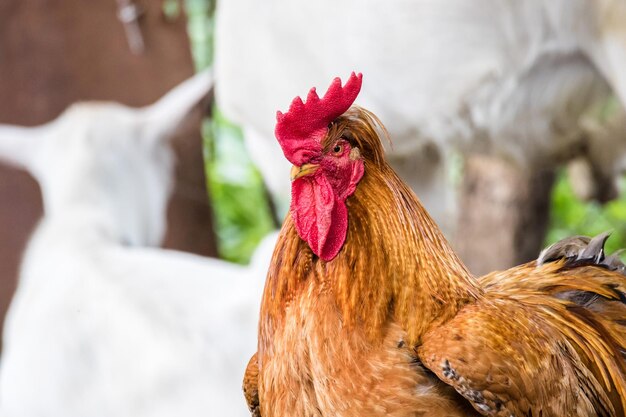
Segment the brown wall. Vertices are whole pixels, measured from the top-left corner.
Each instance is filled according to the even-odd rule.
[[[0,123],[37,125],[57,117],[70,103],[80,100],[113,100],[135,106],[148,105],[194,72],[184,17],[168,22],[161,13],[161,1],[137,0],[145,12],[140,22],[146,48],[143,54],[133,55],[129,50],[123,25],[117,20],[117,4],[115,0],[86,1],[82,0],[1,0],[0,5]],[[206,195],[198,117],[188,124],[175,143],[179,160],[176,189],[170,206],[168,230],[165,246],[208,255],[216,255],[216,249],[211,226],[211,214]],[[14,289],[19,261],[28,237],[42,213],[41,198],[35,181],[26,173],[0,166],[0,319],[2,319]]]

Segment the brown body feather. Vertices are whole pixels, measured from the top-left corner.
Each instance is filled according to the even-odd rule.
[[[626,341],[626,328],[618,317],[626,318],[626,306],[619,301],[614,285],[624,292],[626,281],[624,275],[593,266],[565,269],[561,260],[538,267],[533,263],[483,277],[481,281],[485,289],[485,298],[463,309],[451,321],[424,336],[425,343],[417,349],[422,362],[443,380],[453,386],[486,415],[501,416],[624,416],[624,400],[626,396],[626,363],[621,352]],[[567,296],[573,292],[594,293],[598,298],[590,304],[582,306]],[[613,303],[616,308],[612,311],[607,307]]]
[[[289,215],[285,220],[268,275],[261,307],[258,358],[251,362],[250,376],[258,366],[258,379],[247,378],[247,392],[258,391],[259,410],[262,417],[309,416],[460,416],[487,415],[510,416],[623,415],[624,383],[624,359],[620,352],[626,345],[623,323],[618,316],[623,310],[610,304],[615,284],[623,290],[625,276],[594,267],[566,269],[557,262],[524,266],[475,280],[460,261],[418,201],[384,161],[376,119],[365,111],[353,108],[332,125],[325,144],[342,135],[361,151],[365,164],[365,174],[347,203],[349,214],[348,236],[340,254],[330,262],[319,260],[297,234]],[[605,303],[582,306],[566,296],[573,292],[587,291],[604,297]]]

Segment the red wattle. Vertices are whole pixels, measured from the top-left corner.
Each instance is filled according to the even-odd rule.
[[[323,260],[330,261],[339,253],[346,239],[348,222],[348,214],[345,201],[338,198],[334,193],[331,185],[324,175],[314,175],[299,178],[292,183],[292,198],[290,211],[297,231],[300,237],[308,243],[314,253]]]

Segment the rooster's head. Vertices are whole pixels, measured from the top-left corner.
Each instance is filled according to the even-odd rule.
[[[360,136],[372,136],[371,134],[359,135],[364,131],[372,134],[373,116],[364,110],[356,108],[348,111],[361,89],[362,75],[353,73],[343,87],[339,78],[335,78],[323,98],[319,97],[314,88],[310,90],[305,103],[298,96],[294,99],[287,113],[278,112],[275,134],[286,157],[294,166],[291,171],[292,187],[292,197],[290,212],[298,234],[318,257],[326,261],[332,260],[340,251],[345,241],[348,228],[348,212],[345,201],[353,193],[364,174],[364,150],[373,155],[382,152],[367,145]],[[381,144],[376,134],[375,143]]]

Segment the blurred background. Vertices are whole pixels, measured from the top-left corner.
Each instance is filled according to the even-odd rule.
[[[0,10],[0,123],[32,127],[51,121],[76,101],[97,100],[113,101],[136,107],[148,105],[196,72],[214,67],[217,24],[223,25],[218,33],[237,33],[248,39],[265,38],[256,30],[270,30],[275,3],[265,5],[264,13],[254,17],[251,10],[240,5],[240,18],[229,8],[222,23],[216,21],[216,0],[111,0],[85,3],[77,0],[2,0]],[[535,165],[527,164],[521,181],[509,157],[493,162],[494,152],[468,152],[468,144],[423,152],[427,159],[445,158],[446,181],[456,189],[453,227],[446,233],[474,272],[479,273],[528,260],[542,247],[571,234],[594,235],[612,229],[608,252],[626,246],[626,180],[619,169],[614,175],[599,174],[585,156],[585,143],[594,137],[611,136],[626,142],[626,133],[619,121],[624,111],[616,95],[609,91],[582,112],[580,134],[582,138],[559,149],[559,156]],[[234,123],[220,106],[220,80],[224,69],[216,79],[217,98],[195,111],[178,132],[173,144],[178,162],[175,177],[175,186],[168,210],[168,228],[163,247],[224,259],[239,264],[247,264],[261,239],[280,225],[286,206],[279,198],[272,198],[265,179],[255,165],[241,127]],[[15,289],[21,257],[29,237],[43,212],[38,183],[24,171],[0,164],[0,319],[4,316]],[[377,55],[377,45],[364,45],[361,54]],[[369,88],[366,70],[353,68],[364,73],[364,91]],[[250,89],[250,101],[264,101]],[[306,90],[293,88],[291,95],[304,95]],[[255,28],[248,25],[250,21],[267,20]],[[326,89],[314,80],[305,85]],[[380,105],[380,101],[366,97],[364,101]],[[621,21],[621,34],[626,33],[626,21]],[[529,241],[515,234],[534,235]],[[502,235],[514,236],[502,244]],[[276,39],[285,39],[285,33],[278,33]],[[346,78],[348,73],[333,74]],[[380,114],[384,124],[390,121]]]
[[[211,66],[213,59],[215,15],[215,0],[172,0],[136,2],[141,11],[135,19],[125,23],[120,20],[119,11],[128,2],[96,2],[88,7],[77,1],[30,1],[7,0],[0,5],[0,97],[0,122],[31,126],[52,120],[73,102],[85,100],[113,100],[133,106],[147,105],[194,72]],[[262,178],[248,157],[240,129],[222,114],[218,106],[211,106],[211,116],[202,123],[202,154],[198,139],[188,136],[176,145],[178,154],[177,188],[170,209],[170,227],[164,246],[207,255],[217,255],[237,263],[246,263],[261,238],[274,228],[276,220]],[[0,244],[0,312],[5,312],[15,285],[18,265],[26,241],[42,211],[36,183],[24,172],[2,166],[0,178],[0,228],[3,232]],[[594,235],[606,230],[615,231],[608,245],[611,250],[626,246],[626,196],[620,192],[617,198],[604,204],[594,201],[582,201],[576,195],[566,168],[560,167],[551,193],[549,223],[544,246],[571,234]],[[600,122],[614,117],[620,107],[615,97],[608,99],[595,116]],[[458,158],[450,173],[458,182],[463,174],[463,160]],[[204,161],[206,182],[197,168]],[[133,48],[134,37],[139,39],[142,46]]]
[[[150,104],[196,71],[188,29],[193,29],[199,67],[210,64],[211,44],[210,26],[205,25],[209,18],[211,5],[206,2],[189,2],[188,8],[198,20],[187,20],[182,10],[183,5],[175,2],[176,9],[168,9],[167,2],[147,2],[142,5],[137,17],[124,25],[118,16],[125,2],[97,2],[87,7],[79,1],[7,1],[0,4],[0,95],[3,99],[0,105],[0,123],[29,126],[41,125],[57,117],[74,102],[88,100],[112,100],[136,107]],[[164,246],[207,255],[217,255],[217,249],[212,227],[213,223],[203,170],[202,136],[197,126],[202,115],[198,114],[194,123],[182,130],[174,145],[180,161],[176,176],[176,188],[169,210],[170,224]],[[2,165],[0,169],[0,227],[2,234],[0,245],[0,311],[3,317],[15,288],[18,268],[26,242],[42,213],[41,199],[37,184],[26,172]],[[130,47],[134,36],[141,40],[143,46],[135,50]],[[131,28],[140,22],[134,35]]]

